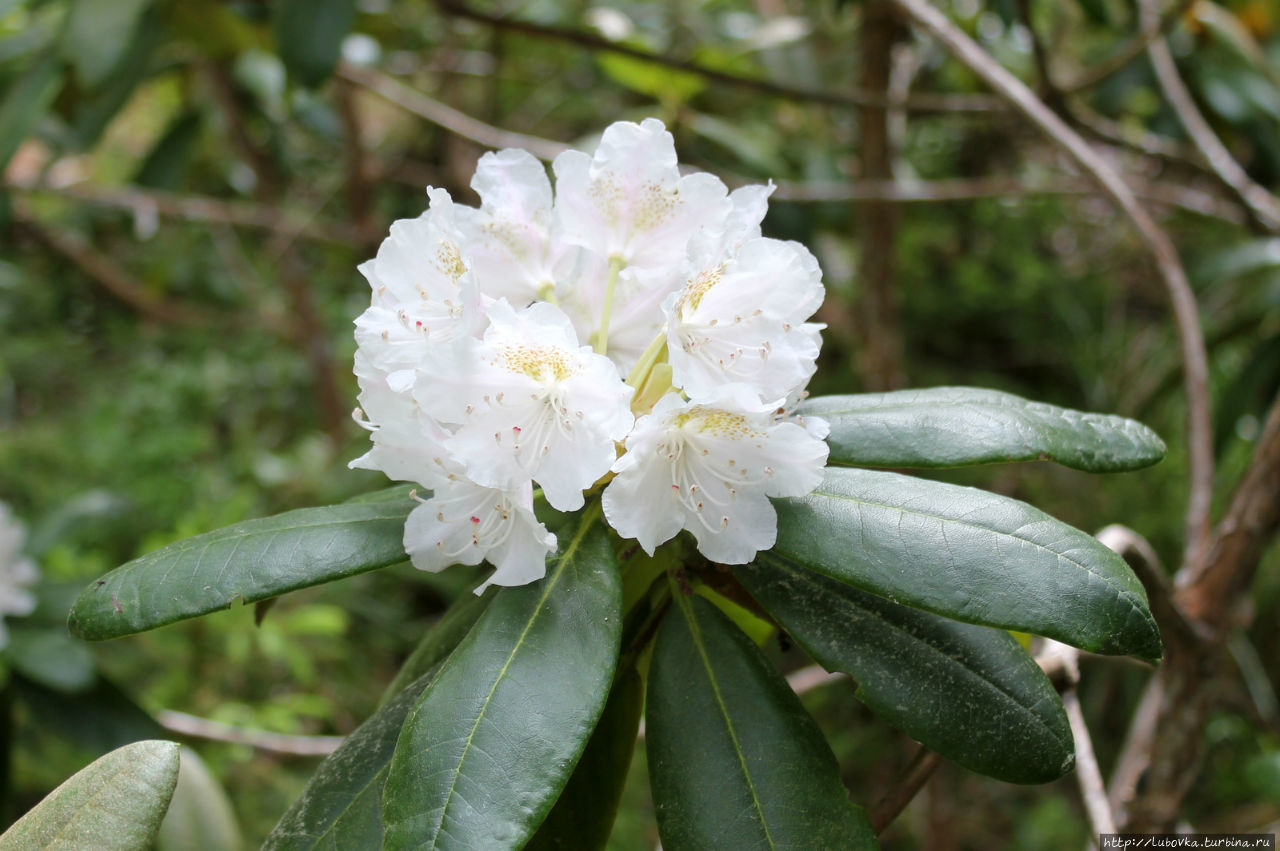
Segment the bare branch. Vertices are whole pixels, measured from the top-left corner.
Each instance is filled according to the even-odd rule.
[[[927,782],[942,762],[942,756],[921,746],[908,766],[897,779],[893,786],[869,813],[869,819],[873,830],[878,834],[882,833],[897,817],[915,797]]]
[[[290,735],[231,725],[172,710],[162,710],[157,715],[157,719],[164,728],[179,734],[209,740],[248,745],[262,751],[293,756],[323,757],[333,753],[346,739],[340,736],[312,736]]]
[[[1190,495],[1186,514],[1187,554],[1197,554],[1207,540],[1213,481],[1213,458],[1207,362],[1196,302],[1173,243],[1148,214],[1116,171],[1072,129],[1035,97],[1025,85],[995,61],[958,27],[924,0],[892,0],[899,8],[940,42],[961,62],[974,72],[1052,140],[1099,184],[1134,226],[1153,259],[1171,302],[1179,334],[1188,409],[1188,438],[1190,462]]]
[[[1236,601],[1249,587],[1260,563],[1265,549],[1280,528],[1280,396],[1273,403],[1260,435],[1249,467],[1201,560],[1184,568],[1176,577],[1177,600],[1190,617],[1216,631],[1226,630],[1234,617]]]
[[[351,228],[335,223],[303,223],[288,211],[268,205],[196,195],[179,194],[130,186],[98,186],[87,183],[56,185],[31,181],[9,181],[4,184],[7,189],[34,194],[50,194],[80,202],[128,211],[137,215],[156,214],[186,220],[293,233],[315,241],[350,244],[356,240],[357,235]]]
[[[611,41],[581,30],[554,26],[478,11],[457,0],[437,0],[437,4],[444,10],[456,16],[540,38],[576,44],[590,50],[604,51],[644,60],[659,65],[695,74],[709,80],[791,100],[826,104],[836,106],[881,107],[890,106],[883,91],[844,90],[838,93],[786,85],[704,66],[696,63],[663,56]],[[979,95],[933,94],[917,94],[908,99],[903,107],[916,112],[958,112],[985,113],[1002,110],[1002,104],[996,99]]]
[[[1198,109],[1190,92],[1182,81],[1165,38],[1159,34],[1160,23],[1158,5],[1154,0],[1138,0],[1144,33],[1151,34],[1147,50],[1156,78],[1167,102],[1171,106],[1195,147],[1222,183],[1235,193],[1257,221],[1270,232],[1280,233],[1280,203],[1272,194],[1252,180],[1219,139]]]
[[[802,181],[777,181],[773,200],[805,203],[878,201],[900,203],[923,203],[950,202],[1018,196],[1053,195],[1098,195],[1103,191],[1093,184],[1072,176],[1050,179],[1039,178],[1032,180],[1014,176],[997,176],[984,178],[933,180],[854,180],[838,182]],[[1126,180],[1135,195],[1144,200],[1235,224],[1246,222],[1237,206],[1203,190],[1166,181],[1152,182],[1130,177]]]
[[[474,118],[459,110],[433,99],[379,71],[345,63],[338,68],[338,77],[363,87],[401,108],[427,120],[461,137],[490,148],[523,148],[539,158],[549,161],[570,147],[566,144],[538,137],[501,129]]]

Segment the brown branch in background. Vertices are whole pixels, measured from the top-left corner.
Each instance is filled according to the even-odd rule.
[[[1119,123],[1095,111],[1080,99],[1070,99],[1068,110],[1071,122],[1100,142],[1121,147],[1155,160],[1165,166],[1189,170],[1211,176],[1213,175],[1188,146],[1148,131],[1139,126]]]
[[[108,255],[98,251],[78,236],[55,228],[42,226],[26,216],[14,222],[19,229],[47,248],[70,262],[92,281],[100,286],[116,299],[150,319],[166,323],[197,324],[203,321],[199,313],[191,308],[170,303],[148,291],[143,283]]]
[[[161,710],[156,716],[159,723],[166,729],[185,736],[235,744],[243,744],[266,752],[291,756],[324,757],[334,752],[346,739],[340,736],[313,736],[291,735],[232,725],[172,710]]]
[[[855,107],[872,106],[889,107],[884,91],[859,90],[831,92],[781,84],[755,77],[741,75],[653,53],[608,40],[585,31],[537,23],[476,10],[457,0],[436,0],[438,6],[451,15],[539,38],[575,44],[590,50],[603,51],[644,60],[654,64],[695,74],[712,81],[796,101]],[[955,94],[916,94],[904,104],[905,108],[918,112],[960,112],[987,113],[1004,109],[999,101],[988,96]]]
[[[870,811],[869,820],[875,834],[881,834],[899,815],[921,790],[942,762],[942,757],[922,746],[907,767],[897,779],[893,786]]]
[[[1161,91],[1197,150],[1224,185],[1232,191],[1261,226],[1272,233],[1280,233],[1280,201],[1263,187],[1254,182],[1227,150],[1198,109],[1190,92],[1182,81],[1165,38],[1161,35],[1158,5],[1152,0],[1138,0],[1143,31],[1151,35],[1147,48],[1148,55]]]
[[[869,199],[860,204],[856,215],[858,240],[861,250],[859,275],[861,302],[857,316],[863,361],[861,373],[869,391],[887,391],[900,388],[905,381],[895,262],[898,212],[894,204]],[[903,29],[888,0],[869,0],[863,6],[863,21],[861,29],[862,85],[865,91],[890,93],[894,44],[902,37]],[[859,150],[862,175],[869,180],[892,181],[894,153],[889,134],[889,107],[885,106],[863,106],[859,120]]]
[[[880,201],[898,203],[928,203],[970,201],[981,199],[1044,195],[1067,195],[1088,196],[1102,194],[1099,188],[1076,177],[1026,179],[1000,176],[987,178],[897,181],[891,180],[855,180],[838,182],[798,181],[777,181],[772,200],[805,203]],[[1154,183],[1127,176],[1126,181],[1135,195],[1147,201],[1235,224],[1242,224],[1246,221],[1237,206],[1203,190],[1162,181]]]
[[[542,160],[552,160],[560,153],[569,149],[569,145],[559,142],[495,127],[430,97],[377,70],[345,63],[340,65],[337,74],[339,78],[364,87],[390,103],[429,121],[456,135],[488,148],[523,148]]]
[[[945,16],[923,0],[892,0],[894,4],[947,48],[949,52],[1024,115],[1092,177],[1132,223],[1153,258],[1173,307],[1182,356],[1188,413],[1188,443],[1190,466],[1190,492],[1186,515],[1186,551],[1189,560],[1203,547],[1208,535],[1214,470],[1207,361],[1196,301],[1172,241],[1156,224],[1115,170],[1075,132],[1035,97],[1023,83],[1006,70]]]
[[[1177,577],[1177,600],[1190,617],[1216,631],[1227,631],[1236,615],[1235,603],[1251,584],[1266,547],[1280,528],[1280,397],[1276,397],[1257,441],[1250,467],[1233,495],[1230,504],[1205,552],[1205,558],[1181,570]]]
[[[6,189],[33,194],[48,194],[88,204],[124,210],[137,215],[155,214],[184,220],[294,233],[310,240],[348,245],[358,239],[355,230],[337,223],[302,223],[285,210],[262,204],[197,195],[179,194],[130,186],[97,186],[87,183],[61,185],[11,180],[4,184]]]
[[[366,151],[356,97],[356,87],[348,80],[338,80],[335,87],[338,110],[343,129],[343,141],[345,165],[344,182],[347,205],[358,236],[358,242],[368,253],[376,248],[381,236],[381,228],[374,209],[372,186],[375,176],[375,166]]]

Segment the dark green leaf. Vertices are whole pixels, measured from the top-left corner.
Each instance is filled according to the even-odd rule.
[[[354,16],[355,0],[278,0],[274,5],[274,29],[278,53],[290,74],[304,85],[311,87],[324,82],[332,73],[339,59],[342,42],[350,29]]]
[[[663,846],[667,851],[772,848],[873,848],[878,846],[864,813],[850,802],[840,779],[839,767],[820,731],[793,692],[751,641],[707,600],[682,596],[664,618],[653,653],[646,710],[646,739],[652,790]]]
[[[131,41],[141,15],[150,4],[152,0],[72,0],[62,44],[62,52],[65,59],[73,65],[79,85],[86,89],[96,88],[120,64]]]
[[[830,423],[830,464],[881,467],[941,467],[1008,461],[1051,460],[1068,467],[1091,472],[1116,472],[1138,469],[1156,463],[1165,455],[1165,445],[1153,431],[1136,421],[1112,415],[1086,413],[1030,401],[999,391],[960,387],[941,387],[932,389],[813,398],[800,406],[799,413],[822,417]]]
[[[201,112],[194,110],[189,110],[180,115],[169,127],[167,131],[152,149],[143,162],[133,182],[140,186],[164,189],[173,189],[179,186],[184,172],[199,138],[202,122]]]
[[[1044,673],[1017,641],[1005,631],[965,624],[899,605],[788,563],[766,563],[734,569],[741,582],[813,658],[829,670],[847,671],[857,683],[857,696],[878,714],[927,747],[971,769],[1012,783],[1042,783],[1061,777],[1074,764],[1074,744],[1063,705]]]
[[[408,500],[302,509],[272,517],[247,521],[172,544],[125,564],[90,585],[78,599],[68,619],[72,634],[89,641],[116,638],[228,607],[236,601],[246,603],[402,562],[406,559],[402,543],[404,520],[414,504]]]
[[[812,495],[778,501],[778,540],[773,550],[757,558],[764,564],[796,564],[898,602],[967,622],[1037,633],[1098,653],[1131,654],[1146,660],[1158,660],[1162,652],[1158,629],[1150,613],[1142,586],[1122,559],[1094,538],[1024,503],[979,490],[878,471],[832,468]]]
[[[568,779],[601,713],[616,665],[621,629],[621,585],[608,535],[589,510],[574,528],[560,530],[561,551],[548,562],[547,577],[524,587],[502,588],[420,699],[404,726],[392,763],[384,804],[385,843],[388,848],[460,847],[465,848],[520,847],[542,822]]]
[[[0,105],[0,173],[4,170],[23,141],[32,134],[37,124],[62,86],[65,69],[57,56],[50,54],[38,60],[6,91]]]
[[[644,689],[642,680],[634,669],[622,674],[615,682],[602,715],[573,773],[555,805],[529,844],[525,846],[525,851],[548,851],[553,848],[568,851],[587,851],[606,848],[637,741],[638,726],[642,714]]]
[[[98,759],[63,783],[0,837],[0,851],[29,851],[33,849],[93,849],[97,851],[133,851],[151,846],[174,791],[179,769],[179,745],[173,742],[149,740],[125,746]]]
[[[396,743],[406,716],[438,671],[433,670],[423,675],[398,693],[348,737],[339,748],[322,762],[299,798],[283,816],[265,842],[264,849],[350,849],[379,848],[382,840],[382,815],[383,789]]]
[[[78,149],[85,150],[95,145],[108,125],[124,107],[138,86],[151,72],[150,58],[161,42],[165,34],[155,9],[146,11],[132,39],[128,42],[123,61],[118,70],[107,77],[102,86],[79,98],[74,104],[72,120],[72,142]]]

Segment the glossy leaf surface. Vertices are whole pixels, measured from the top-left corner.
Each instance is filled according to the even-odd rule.
[[[735,575],[805,651],[828,670],[850,673],[857,685],[857,697],[885,719],[928,748],[975,771],[1014,783],[1042,783],[1058,778],[1074,764],[1074,744],[1063,706],[1047,677],[1014,637],[1004,631],[958,622],[895,603],[793,565],[767,562],[735,569]]]
[[[407,719],[392,761],[384,802],[385,848],[518,847],[532,836],[565,785],[603,709],[617,661],[621,627],[621,585],[613,551],[604,529],[590,511],[571,525],[557,530],[562,548],[549,560],[546,577],[526,586],[501,589],[420,699]]]
[[[1051,460],[1068,467],[1091,472],[1116,472],[1140,469],[1160,461],[1166,448],[1155,432],[1134,420],[1112,415],[1082,412],[1031,401],[1000,391],[961,387],[941,387],[885,393],[817,397],[802,404],[798,413],[822,417],[831,425],[829,464],[880,467],[942,467],[1009,461]]]
[[[415,503],[407,499],[303,509],[267,518],[251,520],[171,544],[125,564],[90,585],[77,600],[67,621],[73,635],[88,640],[109,639],[144,631],[240,603],[248,603],[405,561],[402,541],[404,520]]]
[[[776,547],[757,558],[763,564],[798,565],[904,604],[967,622],[1040,634],[1101,654],[1131,654],[1148,661],[1160,658],[1162,650],[1158,629],[1148,607],[1144,589],[1122,559],[1094,538],[1022,502],[980,490],[878,471],[829,468],[823,483],[806,497],[776,501],[779,527]]]
[[[547,851],[552,848],[567,851],[588,851],[606,848],[637,742],[638,728],[643,709],[644,684],[636,670],[629,670],[616,681],[597,725],[563,792],[524,851]]]
[[[646,708],[646,739],[652,790],[663,846],[667,851],[774,848],[877,848],[877,843],[863,812],[851,803],[840,779],[839,767],[824,738],[792,690],[745,634],[712,604],[698,596],[688,596],[670,608],[659,631],[653,655]]]

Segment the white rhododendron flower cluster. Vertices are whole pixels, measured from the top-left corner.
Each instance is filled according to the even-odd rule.
[[[455,205],[445,190],[428,189],[430,208],[417,219],[395,222],[375,258],[360,267],[372,288],[372,305],[356,320],[356,371],[361,389],[357,419],[371,431],[372,449],[352,464],[431,489],[407,520],[404,544],[415,566],[430,571],[487,560],[497,569],[487,584],[520,585],[542,577],[557,540],[534,516],[535,487],[557,511],[575,511],[600,487],[606,522],[649,552],[687,528],[705,557],[726,564],[745,563],[776,540],[776,517],[768,497],[804,495],[819,484],[827,455],[824,422],[790,416],[815,368],[821,326],[808,321],[825,295],[818,263],[800,244],[761,237],[770,187],[749,186],[731,192],[711,174],[680,175],[672,137],[658,120],[610,125],[593,156],[571,150],[555,158],[555,189],[543,165],[524,150],[507,150],[483,156],[471,183],[483,202],[478,209]]]
[[[30,614],[36,606],[36,598],[29,589],[40,577],[35,563],[21,553],[25,539],[25,530],[21,523],[15,518],[7,505],[0,502],[0,615],[24,616]],[[0,648],[8,644],[8,629],[0,619]]]

